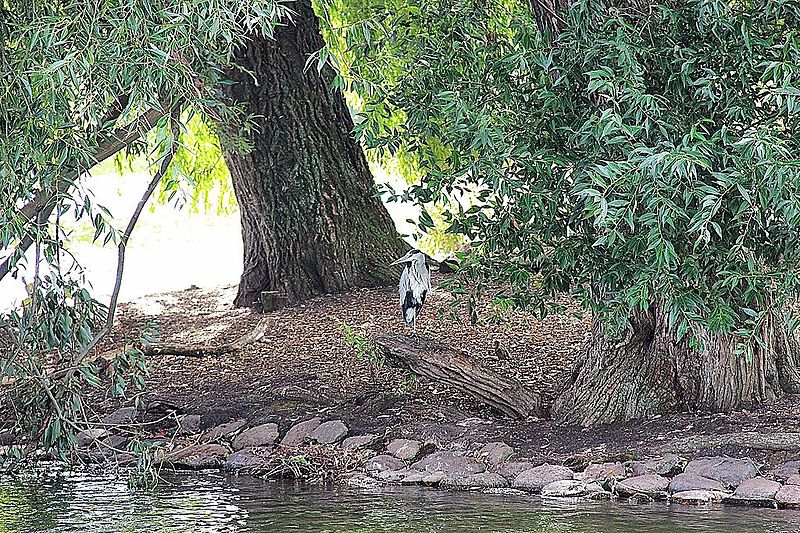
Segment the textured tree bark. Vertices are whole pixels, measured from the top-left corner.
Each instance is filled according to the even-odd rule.
[[[529,4],[534,14],[538,27],[541,32],[554,38],[558,36],[562,30],[565,24],[563,16],[572,0],[529,0]]]
[[[294,23],[278,28],[273,39],[256,37],[239,53],[236,62],[247,71],[233,71],[230,76],[237,82],[229,88],[230,96],[257,117],[258,131],[251,135],[252,151],[246,154],[229,151],[225,155],[240,208],[244,249],[244,268],[235,304],[243,307],[257,303],[262,291],[277,291],[295,303],[317,294],[342,292],[358,286],[375,286],[394,281],[399,272],[387,265],[407,249],[374,189],[374,182],[361,147],[351,136],[353,124],[342,94],[330,88],[334,73],[327,67],[318,72],[315,63],[306,68],[307,57],[324,46],[316,17],[308,0],[298,0],[291,5],[297,14]]]
[[[595,325],[592,338],[578,361],[568,384],[553,404],[552,415],[558,423],[591,427],[644,418],[675,410],[686,410],[710,412],[728,412],[735,409],[766,404],[774,401],[783,394],[800,392],[800,376],[796,359],[797,341],[788,336],[778,320],[768,322],[761,331],[766,345],[754,350],[752,358],[735,353],[736,340],[732,335],[701,333],[702,349],[692,349],[686,339],[678,341],[675,333],[667,327],[667,318],[656,308],[637,316],[625,337],[615,340],[605,339],[601,325]]]

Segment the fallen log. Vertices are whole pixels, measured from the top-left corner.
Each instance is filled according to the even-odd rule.
[[[246,346],[263,338],[267,330],[268,320],[265,316],[251,331],[231,342],[218,345],[205,345],[201,344],[187,345],[173,345],[157,343],[151,344],[134,343],[133,347],[141,351],[147,356],[164,355],[170,355],[201,358],[211,356],[219,356],[240,351]],[[98,354],[92,362],[102,371],[109,366],[111,361],[125,348],[121,347]],[[73,372],[76,367],[71,367],[58,370],[48,369],[45,374],[47,378],[53,380],[65,378]],[[7,388],[15,385],[18,378],[0,374],[0,388]]]
[[[402,335],[378,334],[371,339],[378,350],[387,360],[396,362],[415,373],[464,391],[507,416],[522,419],[532,416],[543,416],[541,399],[538,393],[532,391],[516,380],[501,375],[494,371],[482,366],[465,353],[417,335]]]
[[[268,322],[267,316],[258,323],[254,329],[232,342],[219,345],[202,345],[198,344],[186,345],[173,345],[157,343],[142,345],[137,345],[136,348],[140,350],[146,355],[150,356],[155,355],[173,355],[191,357],[196,357],[217,356],[239,351],[244,347],[263,338],[267,330]]]

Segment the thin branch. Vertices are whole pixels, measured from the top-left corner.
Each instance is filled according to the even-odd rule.
[[[64,414],[60,404],[53,394],[50,388],[43,378],[37,376],[36,380],[41,388],[43,389],[51,404],[51,409],[55,411],[57,418],[72,428],[77,434],[84,430],[78,424],[78,423]],[[103,441],[98,438],[92,437],[91,442],[101,447],[107,448],[117,454],[123,454],[129,452],[117,448]],[[34,445],[38,444],[38,442],[47,425],[43,424],[39,434],[36,438],[32,439],[30,444]],[[49,419],[49,414],[45,419]]]
[[[171,163],[178,148],[178,122],[180,107],[176,107],[170,115],[170,127],[172,131],[172,139],[168,150],[162,157],[160,166],[137,205],[119,242],[117,268],[115,282],[107,312],[106,322],[101,330],[94,335],[92,339],[83,349],[73,364],[78,365],[86,356],[112,329],[116,309],[123,275],[126,246],[144,208],[150,197],[165,175]],[[67,378],[71,377],[74,371],[67,374]]]
[[[533,11],[540,32],[544,33],[549,32],[553,38],[558,36],[566,25],[566,22],[560,13],[568,9],[571,0],[529,0],[528,3]]]

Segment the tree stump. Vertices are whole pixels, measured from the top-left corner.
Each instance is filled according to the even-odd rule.
[[[415,373],[464,391],[507,416],[514,418],[523,419],[532,415],[543,416],[540,395],[526,387],[521,383],[482,366],[465,353],[416,335],[412,336],[380,334],[373,337],[373,342],[387,360],[396,362]]]
[[[288,305],[288,300],[287,296],[282,294],[277,291],[261,291],[260,298],[262,306],[262,311],[265,313],[275,311],[283,308]]]

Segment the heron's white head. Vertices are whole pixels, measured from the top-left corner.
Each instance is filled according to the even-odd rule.
[[[391,265],[395,265],[412,262],[417,262],[418,264],[425,263],[426,258],[424,253],[417,249],[412,249],[407,252],[404,256],[391,263]]]

